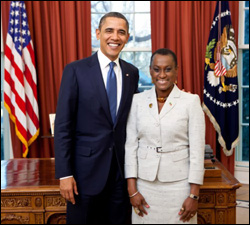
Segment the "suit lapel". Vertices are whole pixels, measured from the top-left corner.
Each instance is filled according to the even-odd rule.
[[[169,96],[162,109],[160,113],[160,119],[161,119],[169,112],[174,108],[176,104],[179,97],[180,97],[180,93],[181,93],[177,86],[175,85]]]
[[[89,65],[91,68],[91,75],[89,76],[92,83],[92,85],[95,90],[97,94],[97,98],[100,102],[110,123],[113,123],[112,120],[110,112],[108,99],[101,71],[100,66],[97,55],[97,53],[95,53],[91,58]]]
[[[123,110],[128,96],[130,91],[130,82],[131,76],[130,72],[127,68],[124,61],[120,60],[119,61],[122,73],[122,92],[121,99],[117,114],[116,125],[121,115]]]
[[[155,119],[158,123],[159,121],[158,104],[157,102],[156,95],[155,87],[154,87],[149,91],[147,99],[147,103],[146,107],[147,107],[150,113]]]

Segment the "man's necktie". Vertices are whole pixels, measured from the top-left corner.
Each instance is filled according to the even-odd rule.
[[[108,72],[107,81],[107,85],[106,90],[107,88],[107,94],[109,101],[110,110],[113,122],[115,125],[116,119],[117,101],[117,84],[116,75],[114,71],[115,62],[110,62],[110,68]]]

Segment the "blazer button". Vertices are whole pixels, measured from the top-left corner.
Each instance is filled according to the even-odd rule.
[[[110,146],[109,151],[112,151],[114,149],[111,147]]]

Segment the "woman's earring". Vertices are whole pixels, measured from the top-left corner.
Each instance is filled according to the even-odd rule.
[[[178,82],[177,83],[177,79],[175,82],[176,86]]]

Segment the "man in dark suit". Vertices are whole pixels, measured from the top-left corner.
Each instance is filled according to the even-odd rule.
[[[98,223],[124,224],[127,210],[126,203],[128,199],[126,188],[126,183],[124,177],[124,148],[126,136],[126,126],[127,118],[130,108],[133,95],[137,91],[139,75],[137,68],[130,64],[118,58],[119,54],[129,39],[129,27],[128,22],[124,16],[119,13],[112,12],[105,15],[100,21],[99,27],[96,31],[96,35],[100,42],[100,48],[97,53],[88,58],[73,62],[67,65],[64,70],[60,89],[55,122],[55,137],[54,135],[55,146],[56,178],[60,179],[60,189],[62,196],[68,200],[67,207],[67,223],[75,224]]]

